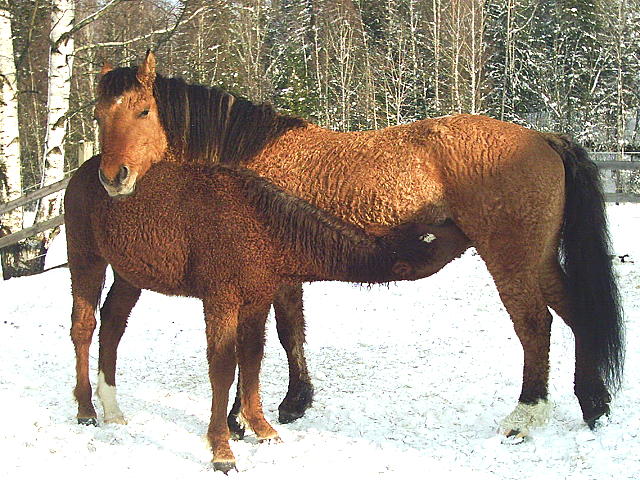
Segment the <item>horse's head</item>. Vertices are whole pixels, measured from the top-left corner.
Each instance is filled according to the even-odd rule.
[[[95,109],[95,117],[98,122],[101,151],[101,162],[99,172],[100,180],[110,196],[114,197],[132,194],[137,180],[143,176],[152,164],[161,160],[167,152],[168,146],[167,136],[161,123],[157,105],[153,92],[156,75],[154,54],[149,51],[139,68],[121,68],[113,69],[109,66],[102,67],[102,75],[98,87],[98,97]]]

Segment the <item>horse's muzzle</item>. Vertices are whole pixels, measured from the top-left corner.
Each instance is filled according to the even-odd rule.
[[[112,180],[106,177],[101,169],[98,170],[98,178],[110,197],[125,197],[132,194],[135,190],[136,178],[136,174],[131,174],[130,170],[126,165],[122,165],[117,174]]]

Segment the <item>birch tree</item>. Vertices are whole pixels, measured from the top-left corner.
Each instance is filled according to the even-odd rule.
[[[67,125],[67,114],[69,107],[74,48],[73,36],[69,34],[74,26],[75,16],[75,0],[56,0],[52,1],[49,64],[47,107],[47,122],[43,160],[42,186],[64,178],[64,147]],[[36,222],[57,216],[60,212],[63,193],[61,192],[49,196],[40,202],[36,218]],[[49,237],[45,236],[45,245]]]
[[[64,175],[65,165],[65,148],[70,100],[74,54],[74,34],[99,18],[113,7],[123,2],[123,0],[111,0],[103,4],[92,13],[78,22],[75,19],[75,0],[53,0],[51,4],[51,28],[49,36],[49,60],[47,94],[47,118],[42,170],[41,185],[46,185],[62,179]],[[36,223],[59,215],[61,211],[63,191],[40,200],[36,217]],[[43,234],[43,247],[45,250],[51,236],[51,232]]]
[[[0,173],[2,180],[0,200],[5,201],[13,200],[21,195],[20,141],[19,136],[17,87],[11,18],[7,6],[4,1],[0,5]],[[9,228],[12,233],[22,228],[22,215],[19,208],[2,217],[2,225]]]
[[[10,201],[20,196],[22,191],[19,128],[16,72],[13,45],[12,23],[7,3],[3,0],[0,4],[0,182],[0,202]],[[3,234],[13,233],[22,229],[22,209],[19,208],[5,214],[0,220]],[[13,254],[15,250],[10,252],[5,249],[1,253],[2,257],[1,261],[3,277],[8,278],[14,274],[16,258]]]

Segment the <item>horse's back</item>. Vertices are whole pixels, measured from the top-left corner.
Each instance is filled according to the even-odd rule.
[[[334,132],[313,125],[290,131],[250,162],[248,166],[287,190],[352,223],[365,227],[372,225],[391,225],[414,221],[428,224],[439,223],[449,219],[463,223],[472,223],[472,217],[480,221],[498,208],[509,210],[527,202],[534,208],[542,201],[547,201],[556,212],[561,212],[564,177],[562,161],[540,133],[514,124],[476,115],[457,115],[417,121],[413,123],[364,132]]]

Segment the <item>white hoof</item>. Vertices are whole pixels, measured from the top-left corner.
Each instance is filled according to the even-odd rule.
[[[531,429],[545,425],[549,419],[552,406],[551,402],[545,400],[541,400],[534,404],[518,403],[517,407],[500,423],[499,433],[513,440],[509,443],[519,443],[525,439],[529,434]]]
[[[121,412],[119,415],[115,415],[109,417],[105,415],[103,420],[105,424],[110,424],[108,423],[114,424],[127,425],[128,422],[126,420],[122,414]]]

